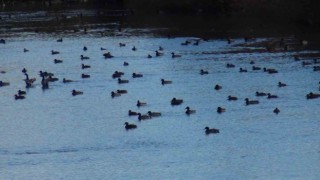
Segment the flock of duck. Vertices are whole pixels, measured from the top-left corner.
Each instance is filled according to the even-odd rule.
[[[44,71],[39,71],[39,75],[41,79],[41,83],[42,89],[49,89],[50,83],[60,80],[52,73]],[[161,112],[155,112],[149,111],[145,114],[128,110],[128,116],[137,116],[139,121],[146,120],[161,116]],[[27,69],[23,68],[22,71],[25,77],[24,81],[26,89],[33,87],[36,77],[30,78]],[[264,68],[256,66],[254,61],[251,61],[252,71],[262,71],[271,74],[278,73],[278,70],[273,68]],[[112,74],[112,78],[117,80],[119,84],[129,83],[129,80],[120,78],[124,75],[124,72],[116,71]],[[254,93],[256,97],[265,97],[268,99],[275,99],[279,96],[270,93],[258,91]],[[145,58],[151,58],[165,55],[163,47],[159,46],[154,55],[148,53]],[[111,97],[115,98],[127,93],[127,90],[123,89],[119,89],[111,92]],[[25,99],[27,92],[21,89],[13,96],[17,100]],[[260,104],[259,100],[246,98],[244,100],[246,106]],[[220,129],[205,127],[204,129],[206,135],[219,133]],[[201,40],[201,39],[191,41],[187,40],[181,43],[182,46],[187,46],[191,44],[198,46]],[[170,104],[173,106],[177,106],[183,104],[183,99],[178,99],[174,97],[171,100]],[[320,98],[320,93],[311,92],[306,95],[306,99],[313,99]],[[125,122],[124,126],[126,130],[136,129],[139,126]],[[185,109],[185,115],[191,115],[196,113],[196,110],[192,109],[188,106]],[[304,66],[316,64],[320,63],[316,59],[312,61],[303,61],[302,64]],[[71,96],[83,95],[82,91],[73,89],[71,92]],[[165,79],[161,79],[160,83],[163,85],[169,85],[173,83],[171,80]],[[114,57],[109,51],[102,54],[104,58],[109,59]],[[219,106],[216,110],[217,113],[225,113],[227,108]],[[239,98],[233,95],[229,95],[227,98],[228,101],[237,101]],[[133,73],[131,78],[144,78],[143,74],[139,73]],[[146,106],[148,103],[138,100],[136,104],[137,107]],[[180,58],[183,56],[171,51],[171,58]],[[199,73],[201,75],[206,75],[210,73],[206,70],[200,68]],[[223,87],[216,83],[213,90],[220,91]],[[280,88],[285,88],[287,84],[279,81],[277,85]],[[9,86],[9,82],[0,81],[0,87]],[[66,83],[74,82],[74,80],[63,78],[61,82]],[[92,66],[82,63],[80,68],[85,69],[90,68]],[[228,62],[225,68],[234,68],[237,66]],[[240,67],[238,72],[243,73],[248,72],[248,69]],[[63,60],[59,59],[53,59],[54,64],[63,63]],[[90,78],[90,75],[82,73],[81,75],[81,79]],[[276,115],[280,113],[280,109],[276,106],[273,111]],[[80,57],[81,60],[86,60],[90,59],[89,57],[82,55]],[[51,50],[51,54],[54,55],[61,53],[59,51]],[[125,47],[126,43],[119,43],[119,47]],[[6,41],[1,38],[0,43],[5,45]],[[314,71],[320,71],[318,66],[314,66]],[[129,66],[129,62],[123,62],[123,66]],[[131,50],[136,51],[138,50],[136,46],[133,46]],[[63,38],[57,40],[57,42],[63,43]],[[82,50],[85,51],[88,49],[85,45]],[[24,48],[23,52],[28,52],[28,49]],[[105,48],[101,48],[100,51],[105,51]],[[296,60],[300,60],[297,57]]]

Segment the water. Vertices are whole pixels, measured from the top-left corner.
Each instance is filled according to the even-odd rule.
[[[304,96],[310,92],[319,92],[319,72],[313,72],[311,67],[302,67],[301,61],[294,61],[293,55],[298,52],[261,53],[228,53],[229,50],[237,50],[243,48],[234,45],[244,41],[238,38],[231,46],[224,40],[201,41],[199,46],[183,46],[179,44],[192,37],[168,39],[145,36],[122,36],[98,37],[89,35],[80,37],[65,37],[62,44],[57,42],[58,36],[44,35],[40,36],[27,35],[7,38],[7,44],[0,44],[0,70],[5,70],[6,74],[0,74],[0,80],[10,82],[10,86],[0,87],[0,96],[2,104],[0,110],[0,179],[319,179],[320,157],[319,109],[320,99],[308,100]],[[21,71],[25,67],[30,77],[37,77],[36,86],[27,90],[26,100],[15,100],[13,96],[19,89],[25,90],[24,77]],[[163,116],[142,122],[127,115],[129,109],[145,113],[150,110],[161,112]],[[58,82],[50,83],[50,89],[42,90],[38,74],[40,70],[54,73],[59,78]],[[270,75],[261,71],[252,72],[249,62],[253,60],[260,67],[276,68],[280,73]],[[115,70],[126,72],[123,78],[130,80],[129,84],[119,84],[111,76]],[[255,97],[256,90],[278,95],[278,99],[269,100],[265,97]],[[206,136],[203,130],[205,126],[220,128],[220,134]],[[111,99],[110,92],[118,89],[126,89],[129,93],[116,98]],[[148,54],[154,55],[159,46],[164,47],[164,56],[150,59],[146,58]],[[245,106],[244,98],[259,99],[260,105]],[[170,101],[173,97],[182,98],[185,102],[179,106],[171,106]],[[123,123],[127,122],[137,124],[137,130],[125,131]],[[101,47],[107,48],[116,58],[104,59]],[[184,113],[186,105],[197,110],[196,114],[188,116]],[[71,89],[83,90],[83,95],[72,97]],[[172,80],[172,84],[163,86],[159,83],[161,78]],[[233,102],[227,101],[227,95],[236,95],[240,100]],[[137,100],[147,102],[147,106],[138,108],[135,104]],[[218,106],[226,107],[226,112],[222,114],[215,112]],[[183,56],[173,60],[169,54],[173,51]],[[143,78],[131,78],[133,72],[143,73]],[[77,81],[69,84],[62,83],[63,77]],[[92,65],[90,69],[81,70],[81,63]],[[89,60],[80,61],[80,54],[90,56]],[[232,63],[237,66],[233,69],[226,69],[226,63]],[[81,79],[81,73],[87,73],[92,76],[88,79]],[[287,87],[280,88],[276,85],[280,81],[287,83]],[[247,68],[249,73],[238,73],[239,67]],[[200,69],[208,70],[210,74],[201,76]],[[62,64],[53,64],[54,58],[63,60]],[[213,89],[216,84],[222,85],[222,90],[218,91]],[[272,111],[277,106],[281,112],[276,116]],[[61,51],[59,55],[51,55],[51,50]],[[126,47],[119,48],[119,42],[126,43]],[[126,67],[122,65],[125,60],[131,65]],[[27,53],[23,53],[23,48],[30,49]],[[89,47],[87,51],[82,50],[83,46]],[[135,45],[138,51],[130,50]],[[261,42],[266,39],[256,39]]]

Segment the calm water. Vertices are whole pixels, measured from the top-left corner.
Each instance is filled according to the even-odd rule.
[[[28,36],[8,38],[6,44],[0,44],[0,70],[5,70],[6,74],[0,74],[0,80],[10,82],[10,86],[0,88],[1,107],[0,112],[0,179],[320,179],[320,132],[320,99],[306,100],[305,95],[310,92],[319,92],[320,73],[312,71],[312,67],[302,67],[301,62],[295,61],[292,55],[297,52],[277,53],[219,53],[240,48],[233,45],[244,41],[238,38],[231,46],[224,40],[201,41],[199,46],[180,46],[189,37],[171,39],[147,37],[65,37],[63,43],[56,42],[58,36]],[[28,89],[25,100],[15,100],[13,96],[19,89],[25,90],[24,77],[21,71],[25,67],[30,77],[36,77],[35,87]],[[145,113],[150,110],[162,112],[162,116],[141,122],[135,117],[129,117],[127,113],[129,109]],[[41,79],[38,74],[40,70],[54,73],[60,81],[51,83],[49,89],[41,90]],[[261,71],[252,71],[249,62],[253,60],[260,67],[275,68],[280,72],[272,75]],[[128,79],[131,83],[119,85],[110,75],[116,70],[125,72],[124,79]],[[220,128],[220,134],[206,136],[203,130],[205,126]],[[255,91],[269,92],[280,97],[270,100],[265,97],[255,97]],[[148,54],[154,55],[160,45],[164,48],[164,56],[150,59],[146,58]],[[110,92],[119,89],[126,89],[129,93],[113,99]],[[116,58],[110,59],[103,59],[101,47],[107,48]],[[261,101],[259,105],[245,106],[244,97]],[[182,98],[185,102],[179,106],[171,106],[170,101],[173,97]],[[127,122],[137,124],[137,130],[125,131],[123,123]],[[186,105],[197,110],[196,114],[188,116],[184,113]],[[72,89],[84,91],[83,95],[74,97],[70,94]],[[161,86],[160,78],[172,80],[172,85]],[[148,106],[136,108],[136,100],[146,101]],[[236,95],[240,100],[231,102],[227,101],[227,95]],[[218,106],[226,107],[226,112],[222,114],[215,112]],[[143,73],[143,78],[131,78],[133,72]],[[170,53],[173,51],[183,56],[172,60]],[[62,83],[63,77],[77,81],[69,84]],[[81,70],[81,63],[92,65],[90,69]],[[80,61],[80,54],[90,56],[89,60]],[[81,73],[91,74],[90,79],[81,79]],[[276,85],[280,80],[289,86],[280,88]],[[234,63],[237,68],[230,69],[226,68],[227,63]],[[249,73],[239,73],[239,67],[247,68]],[[210,74],[201,76],[200,69],[208,70]],[[222,85],[222,90],[218,91],[213,90],[216,84]],[[54,58],[63,60],[62,64],[53,64]],[[282,111],[277,115],[272,112],[276,106]],[[59,55],[51,55],[51,50],[61,51]],[[126,43],[126,47],[118,47],[119,42]],[[88,46],[87,52],[82,50],[83,46]],[[23,48],[30,49],[27,53],[23,53]],[[123,66],[124,61],[128,62],[130,66]],[[130,50],[135,45],[138,51]]]

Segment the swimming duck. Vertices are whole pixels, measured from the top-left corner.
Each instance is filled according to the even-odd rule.
[[[189,109],[191,108],[188,106],[184,109],[186,109],[185,113],[188,115],[196,113],[196,110]]]
[[[84,93],[81,91],[72,90],[72,95],[74,96],[78,95],[82,95]]]
[[[120,78],[118,78],[118,83],[121,84],[125,83],[129,83],[129,80],[125,80]]]
[[[144,106],[148,105],[146,104],[148,103],[142,102],[138,100],[136,105],[139,107]]]
[[[160,112],[156,112],[148,111],[148,115],[151,117],[157,117],[161,116],[161,113]]]
[[[83,48],[83,51],[87,51],[87,47],[85,45]]]
[[[217,84],[218,85],[215,85],[214,89],[217,90],[223,89],[222,88],[222,86],[221,86]]]
[[[238,98],[234,96],[230,96],[229,94],[228,99],[230,101],[238,100]]]
[[[133,45],[132,51],[136,51],[138,49],[134,46]]]
[[[81,60],[86,60],[91,59],[89,57],[82,55],[80,56]]]
[[[113,91],[112,90],[111,95],[112,98],[121,96],[121,94],[120,93],[116,93]]]
[[[226,109],[219,106],[217,109],[217,112],[221,114],[222,113],[226,111]]]
[[[160,52],[156,50],[155,53],[156,51],[156,56],[163,56],[163,53]]]
[[[0,81],[0,87],[5,86],[9,86],[11,84],[8,82]]]
[[[313,66],[313,71],[320,71],[320,66]]]
[[[278,114],[280,111],[277,107],[272,111],[276,114]]]
[[[133,124],[128,124],[130,123],[126,122],[124,123],[125,127],[126,130],[133,129],[137,128],[137,125]]]
[[[89,65],[85,65],[83,64],[81,65],[82,69],[91,68],[91,66]]]
[[[270,93],[266,94],[268,95],[267,98],[269,99],[278,98],[278,96],[276,95],[271,95]]]
[[[139,78],[143,77],[143,74],[137,73],[133,73],[132,76],[134,78]]]
[[[279,72],[275,69],[269,68],[270,69],[264,68],[263,69],[264,72],[268,72],[270,74],[278,73]]]
[[[14,94],[15,100],[24,99],[25,99],[25,96],[16,94],[15,95]]]
[[[234,68],[236,66],[234,64],[228,63],[226,65],[227,68]]]
[[[278,83],[278,87],[283,87],[287,86],[285,83],[279,82]]]
[[[108,49],[101,47],[100,49],[101,51],[106,50]]]
[[[261,68],[256,66],[252,66],[252,70],[255,70],[253,71],[257,70],[261,70]]]
[[[124,43],[119,43],[120,48],[121,47],[125,47],[127,45]]]
[[[161,80],[161,84],[163,85],[167,84],[171,84],[172,82],[173,81],[162,79]]]
[[[56,64],[64,62],[62,61],[64,60],[55,59],[54,60],[55,65]]]
[[[115,56],[112,56],[110,52],[106,52],[108,53],[104,53],[103,56],[106,58],[113,58]]]
[[[257,96],[267,96],[267,93],[262,92],[258,92],[257,90],[256,95]]]
[[[250,100],[247,98],[245,98],[246,105],[250,105],[259,104],[259,101],[257,100]]]
[[[129,66],[129,63],[128,62],[124,62],[123,65],[124,66]]]
[[[183,101],[184,100],[180,99],[173,98],[171,101],[171,105],[179,105],[183,103]]]
[[[208,127],[203,128],[205,129],[205,133],[206,135],[219,133],[219,129],[217,129],[213,128],[211,129]]]
[[[74,81],[64,78],[63,79],[63,83],[69,83]]]
[[[180,44],[184,46],[185,46],[190,44],[191,42],[187,40],[184,42]]]
[[[256,63],[252,60],[251,62],[250,60],[250,63],[251,65]]]
[[[147,115],[149,114],[141,115],[141,113],[138,113],[138,119],[139,121],[144,120],[151,119],[151,116]]]
[[[152,57],[149,53],[147,57],[148,58],[152,58]]]
[[[61,53],[58,51],[51,50],[51,54],[53,55]]]
[[[208,71],[203,70],[202,68],[200,71],[201,76],[202,75],[209,74]]]
[[[29,50],[25,48],[24,48],[23,52],[25,53],[30,51]]]
[[[63,42],[63,39],[61,38],[56,41],[58,42]]]
[[[0,44],[5,44],[7,42],[3,39],[0,39]]]
[[[247,72],[247,69],[239,68],[239,72]]]
[[[140,113],[136,112],[129,110],[128,113],[129,116],[135,116],[139,114]]]
[[[172,58],[178,58],[182,56],[174,53],[174,52],[170,53],[172,54]]]
[[[82,78],[90,78],[90,75],[88,74],[83,74],[82,72],[81,77]]]
[[[127,90],[119,90],[118,88],[117,93],[124,94],[128,93],[127,92]]]
[[[124,76],[124,73],[119,71],[115,71],[112,76],[114,78],[120,78],[123,74]]]
[[[320,94],[311,92],[307,94],[306,97],[308,99],[315,99],[320,97]]]
[[[18,95],[26,95],[26,91],[18,90]]]

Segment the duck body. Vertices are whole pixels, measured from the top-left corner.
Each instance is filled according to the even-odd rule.
[[[123,124],[125,125],[125,129],[128,130],[137,128],[137,125],[133,124],[128,124],[130,123],[126,122]]]
[[[138,113],[138,119],[139,121],[144,120],[152,119],[151,118],[151,116],[147,115],[149,114],[141,115],[141,113]]]
[[[89,57],[82,55],[80,55],[80,59],[82,60],[86,60],[91,59]]]
[[[15,100],[18,100],[25,99],[25,96],[21,95],[15,94],[14,98],[15,96]]]
[[[201,76],[202,75],[209,74],[208,71],[203,70],[202,68],[200,71]]]
[[[171,101],[171,105],[179,105],[183,103],[183,101],[184,100],[180,99],[173,98]]]
[[[184,109],[186,109],[185,113],[188,115],[190,115],[196,113],[196,110],[189,109],[191,108],[188,106]]]
[[[262,92],[258,92],[257,90],[256,95],[257,96],[267,96],[267,93]]]
[[[62,61],[64,60],[55,59],[54,60],[55,65],[56,64],[64,62]]]
[[[72,95],[74,96],[78,95],[82,95],[84,93],[81,91],[72,90]]]
[[[90,78],[90,75],[88,74],[81,74],[81,78],[85,79],[86,78]]]
[[[157,117],[161,116],[161,113],[160,112],[156,112],[148,111],[148,115],[152,117]]]
[[[108,53],[104,53],[103,55],[106,59],[109,58],[113,58],[115,56],[112,56],[110,52],[106,52]]]
[[[83,69],[91,68],[91,66],[90,65],[86,65],[82,64],[81,67]]]
[[[148,105],[146,104],[148,103],[142,102],[138,100],[136,105],[139,107],[144,106]]]
[[[129,110],[128,113],[129,116],[135,116],[140,115],[138,114],[140,113]]]
[[[132,76],[134,78],[139,78],[143,77],[143,74],[137,73],[133,73]]]
[[[307,94],[306,97],[308,99],[315,99],[320,97],[320,94],[316,93],[313,93],[311,92]]]
[[[268,100],[269,99],[279,98],[278,97],[277,95],[273,95],[269,93],[267,95]]]
[[[221,107],[218,107],[217,110],[218,113],[220,114],[226,111],[226,109]]]
[[[210,129],[209,127],[205,127],[205,134],[207,135],[212,134],[216,134],[220,132],[219,129],[212,128]]]
[[[121,96],[121,94],[119,93],[117,93],[113,91],[112,90],[111,95],[112,98]]]
[[[246,105],[250,105],[259,104],[259,101],[257,100],[249,100],[247,97],[245,100]]]
[[[238,100],[238,98],[234,96],[230,96],[229,94],[228,99],[230,101],[234,101]]]
[[[172,81],[163,79],[161,79],[161,84],[163,85],[168,84],[172,84]]]

